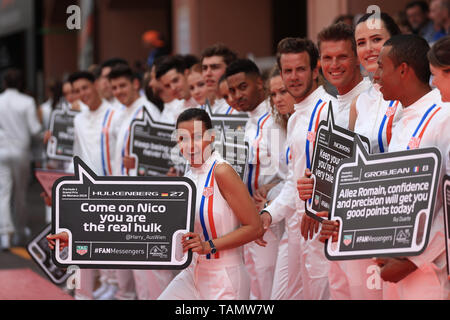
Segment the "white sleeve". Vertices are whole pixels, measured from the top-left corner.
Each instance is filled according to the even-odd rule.
[[[284,219],[291,212],[296,211],[296,205],[295,196],[297,193],[296,184],[294,183],[293,162],[294,161],[290,161],[288,165],[288,174],[281,191],[277,197],[273,200],[269,206],[264,209],[264,210],[269,212],[272,217],[272,224],[278,223]]]
[[[445,217],[443,205],[444,200],[442,196],[443,194],[442,190],[443,186],[442,179],[445,174],[449,174],[450,170],[450,136],[441,135],[442,132],[445,132],[448,120],[440,122],[443,124],[435,129],[435,141],[437,141],[442,158],[441,171],[439,182],[438,193],[436,200],[435,209],[431,224],[431,228],[429,238],[429,242],[423,253],[417,256],[412,256],[407,258],[411,261],[419,268],[423,267],[428,263],[435,261],[441,254],[445,252],[445,242],[446,240],[444,227],[445,221],[444,222]]]
[[[283,188],[286,181],[285,179],[281,181],[273,187],[271,188],[267,194],[267,199],[272,200],[270,199],[275,199],[281,192]]]
[[[37,109],[34,100],[31,100],[31,101],[26,110],[26,115],[27,119],[26,119],[29,129],[30,134],[33,136],[37,135],[40,131],[41,131],[42,127],[37,115]]]

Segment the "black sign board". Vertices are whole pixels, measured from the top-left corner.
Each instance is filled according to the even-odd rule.
[[[191,263],[192,252],[182,253],[181,236],[193,230],[195,211],[196,188],[192,181],[183,177],[98,177],[79,158],[74,157],[75,176],[59,178],[53,186],[52,233],[66,232],[69,236],[68,255],[65,260],[59,254],[59,240],[54,251],[54,261],[57,266],[77,265],[82,268],[166,269],[183,269]]]
[[[329,260],[340,260],[357,259],[384,256],[412,256],[421,254],[427,246],[434,209],[436,192],[438,188],[441,157],[439,150],[435,148],[428,148],[372,155],[367,153],[357,135],[354,140],[356,144],[353,158],[342,160],[336,170],[331,203],[330,220],[338,220],[340,224],[337,246],[332,245],[330,240],[325,247],[325,254]]]
[[[175,126],[154,121],[151,116],[145,108],[143,108],[143,118],[133,120],[130,126],[130,148],[129,152],[131,157],[135,158],[136,167],[138,176],[162,176],[166,175],[170,168],[174,167],[181,175],[186,166],[186,162],[179,152],[176,139],[172,136],[175,130]]]
[[[67,279],[71,275],[64,269],[60,268],[56,266],[52,259],[52,254],[51,250],[48,245],[46,237],[51,231],[51,225],[49,225],[46,227],[28,244],[27,249],[28,252],[33,259],[44,272],[53,283],[57,285],[63,285]],[[62,259],[66,259],[67,255],[67,248],[64,248],[60,254]]]
[[[444,211],[445,215],[444,216],[445,222],[446,244],[447,266],[447,270],[449,277],[450,275],[450,229],[449,231],[450,225],[450,176],[446,175],[445,176],[443,182],[443,193]]]
[[[50,126],[49,130],[51,131],[52,135],[49,140],[47,146],[47,154],[50,159],[63,160],[67,160],[71,161],[73,156],[74,132],[74,119],[78,112],[70,110],[67,108],[62,109],[56,109],[52,112],[50,122]]]
[[[328,116],[326,121],[321,121],[316,132],[314,148],[311,167],[312,177],[314,181],[314,187],[312,197],[306,204],[306,213],[315,219],[320,221],[323,219],[315,215],[320,211],[330,211],[331,194],[334,181],[336,168],[342,160],[353,156],[354,150],[354,138],[356,133],[335,125],[332,107],[332,102],[329,102]],[[361,139],[366,150],[370,150],[370,140],[363,136],[359,136]]]
[[[232,114],[228,115],[224,114],[212,114],[208,101],[207,103],[206,110],[210,115],[215,133],[215,138],[214,147],[225,160],[228,161],[242,179],[246,176],[247,165],[246,165],[249,154],[249,148],[248,144],[245,140],[245,128],[246,124],[249,119],[247,114],[243,113],[234,115]]]

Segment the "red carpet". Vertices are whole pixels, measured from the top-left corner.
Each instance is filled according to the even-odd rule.
[[[43,278],[29,269],[16,269],[12,270],[0,270],[0,300],[74,300],[71,296],[49,281]]]

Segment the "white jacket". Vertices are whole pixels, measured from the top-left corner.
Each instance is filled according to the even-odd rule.
[[[303,286],[303,298],[308,299],[322,299],[328,297],[328,292],[327,280],[329,263],[324,254],[324,245],[317,240],[317,234],[312,240],[304,241],[300,233],[300,223],[302,215],[305,214],[305,203],[299,197],[297,189],[297,180],[303,176],[306,168],[311,166],[313,150],[313,143],[319,122],[327,119],[329,100],[333,105],[337,105],[336,99],[330,95],[320,86],[301,102],[295,105],[295,111],[288,121],[287,136],[287,143],[290,149],[290,157],[293,159],[289,161],[287,178],[280,194],[266,209],[272,215],[272,223],[276,223],[285,218],[287,223],[289,243],[290,241],[289,255],[295,255],[300,248],[300,260],[291,263],[289,267],[289,276],[301,273],[302,280],[296,279],[297,283],[290,283],[290,286]],[[296,246],[299,241],[300,245]]]
[[[417,256],[407,257],[419,268],[396,284],[385,282],[383,290],[383,298],[388,299],[439,299],[446,298],[448,293],[444,289],[447,282],[445,248],[445,234],[443,216],[442,179],[444,174],[450,174],[450,132],[449,128],[450,118],[450,109],[448,104],[442,103],[439,91],[436,88],[411,105],[403,109],[402,116],[393,131],[393,136],[389,148],[389,152],[407,150],[408,146],[414,148],[437,147],[441,153],[442,158],[440,178],[428,245],[424,252]],[[422,135],[421,139],[417,138]]]

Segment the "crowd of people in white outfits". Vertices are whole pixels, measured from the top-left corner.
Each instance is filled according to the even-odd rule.
[[[308,39],[292,37],[281,40],[277,45],[276,64],[264,74],[252,60],[241,58],[224,44],[217,44],[205,49],[198,59],[190,55],[168,55],[156,59],[141,79],[123,59],[112,59],[89,71],[76,71],[68,77],[62,102],[79,111],[74,122],[74,155],[78,156],[99,176],[137,176],[134,160],[129,154],[130,123],[146,110],[154,120],[172,124],[190,134],[178,139],[179,149],[190,165],[185,175],[195,183],[197,190],[195,226],[193,232],[185,234],[182,241],[183,249],[194,252],[193,263],[181,272],[166,270],[104,270],[82,269],[81,287],[74,292],[77,299],[163,299],[245,300],[410,299],[450,299],[450,282],[447,271],[442,188],[442,177],[450,174],[450,53],[450,36],[443,36],[431,45],[420,35],[402,34],[393,18],[384,12],[376,17],[369,13],[361,16],[354,26],[339,21],[319,31],[317,44]],[[305,214],[305,203],[312,195],[311,162],[318,123],[326,119],[331,101],[336,125],[368,137],[373,154],[428,147],[437,147],[442,156],[439,187],[428,246],[419,256],[333,261],[327,259],[324,252],[324,240],[336,241],[339,225],[337,221],[327,219],[328,212],[318,213],[325,219],[321,223]],[[242,181],[229,163],[213,150],[210,137],[206,137],[213,124],[205,106],[208,101],[212,114],[246,114],[245,139],[250,147],[247,174]],[[0,144],[23,135],[23,126],[18,134],[10,126],[17,123],[5,109],[4,102],[10,95],[19,100],[19,92],[10,89],[0,96]],[[17,161],[25,152],[19,143],[14,143],[15,152],[1,153],[0,175],[11,174],[22,163]],[[1,210],[0,236],[11,234],[14,228],[9,212]],[[367,286],[369,267],[376,269],[381,286]],[[67,233],[48,236],[50,248],[54,248],[56,242],[67,243]],[[13,189],[2,177],[1,192],[2,201]],[[27,134],[38,134],[41,126],[29,120]],[[47,165],[72,171],[71,165],[49,161]],[[202,138],[198,138],[194,122],[201,122]],[[167,175],[176,177],[177,171],[169,171]]]

